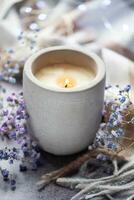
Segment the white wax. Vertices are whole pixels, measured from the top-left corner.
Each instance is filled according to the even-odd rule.
[[[86,85],[90,83],[95,77],[95,73],[91,68],[83,66],[82,67],[68,64],[54,64],[56,65],[45,66],[38,70],[35,74],[36,78],[40,81],[42,86],[54,89],[59,88],[65,88],[66,91],[68,88],[69,87],[64,87],[64,82],[63,83],[63,87],[62,86],[58,84],[58,79],[62,78],[63,77],[67,77],[67,80],[64,80],[68,83],[70,80],[70,84],[74,79],[74,83],[71,88],[78,88]]]

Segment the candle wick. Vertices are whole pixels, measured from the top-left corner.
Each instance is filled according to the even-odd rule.
[[[69,83],[69,80],[67,78],[65,81],[65,88],[67,88]]]

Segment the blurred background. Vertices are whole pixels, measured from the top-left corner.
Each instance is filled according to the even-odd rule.
[[[5,73],[8,77],[7,66],[7,58],[10,59],[10,64],[8,64],[10,75],[12,74],[16,76],[20,75],[22,71],[23,65],[28,56],[39,49],[56,45],[81,45],[91,50],[95,50],[96,51],[102,48],[109,48],[123,55],[132,60],[134,60],[134,0],[9,0],[1,0],[0,3],[1,8],[0,15],[0,48],[2,60],[0,62],[1,72],[4,73],[4,80],[5,78]]]

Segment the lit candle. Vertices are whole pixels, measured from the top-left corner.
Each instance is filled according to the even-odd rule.
[[[54,64],[56,65],[51,65],[43,67],[36,72],[35,75],[37,79],[41,82],[42,86],[52,88],[65,88],[65,90],[70,89],[76,88],[87,85],[88,84],[92,81],[95,76],[95,72],[90,68],[85,66],[77,66],[69,64]]]
[[[67,155],[80,152],[82,150],[86,149],[93,141],[100,124],[103,104],[105,81],[105,66],[99,57],[95,54],[89,51],[86,51],[82,48],[76,48],[64,46],[60,46],[56,47],[51,47],[43,49],[31,56],[26,62],[23,73],[23,91],[28,113],[30,117],[29,124],[32,130],[33,135],[38,141],[40,146],[45,150],[56,155]]]

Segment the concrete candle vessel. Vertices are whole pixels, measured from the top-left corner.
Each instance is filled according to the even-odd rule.
[[[24,68],[23,79],[23,87],[24,97],[27,107],[28,112],[30,116],[30,125],[33,134],[37,139],[41,147],[48,152],[52,153],[56,155],[66,155],[75,153],[85,149],[88,145],[92,143],[100,123],[101,117],[101,113],[103,105],[104,94],[105,78],[105,67],[102,61],[96,54],[77,48],[73,48],[65,46],[59,47],[52,47],[44,49],[36,53],[30,57],[26,63]],[[70,90],[60,89],[52,89],[43,87],[40,82],[35,76],[35,72],[42,67],[57,63],[66,63],[81,66],[89,66],[94,70],[96,75],[94,79],[87,85],[81,88],[74,88]]]

